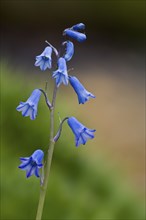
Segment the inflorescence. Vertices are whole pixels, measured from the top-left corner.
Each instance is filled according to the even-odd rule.
[[[56,84],[57,89],[61,84],[68,85],[69,82],[77,95],[79,104],[83,104],[91,98],[96,98],[93,94],[86,90],[80,81],[74,76],[68,75],[67,63],[71,60],[74,54],[74,43],[70,40],[76,40],[74,41],[82,42],[86,40],[86,34],[84,33],[85,27],[84,23],[80,23],[75,25],[70,28],[68,28],[63,31],[63,36],[68,39],[61,44],[64,49],[63,55],[59,56],[60,52],[48,42],[46,41],[48,45],[40,55],[36,56],[35,66],[39,67],[43,71],[48,69],[52,69],[52,53],[56,54],[57,62],[57,69],[52,71],[52,79],[54,77]],[[59,138],[61,133],[62,127],[63,122],[66,120],[73,133],[75,136],[75,144],[77,147],[81,144],[85,144],[88,139],[94,138],[95,129],[89,129],[81,123],[74,117],[66,117],[61,123],[57,133],[54,139],[55,143]],[[26,117],[29,116],[31,120],[35,120],[37,115],[38,104],[42,93],[45,97],[46,103],[50,110],[53,107],[51,102],[48,99],[46,92],[42,89],[35,89],[25,103],[21,101],[16,110],[22,112],[22,116]],[[29,157],[21,157],[20,159],[22,163],[20,164],[19,168],[26,171],[26,176],[27,178],[33,175],[40,178],[39,169],[43,166],[42,162],[43,160],[44,154],[42,150],[38,149]]]

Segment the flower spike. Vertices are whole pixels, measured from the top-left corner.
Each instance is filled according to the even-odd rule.
[[[87,100],[88,102],[89,98],[95,98],[95,96],[91,93],[87,91],[77,78],[73,76],[69,76],[69,81],[71,85],[75,91],[78,97],[79,104],[84,104]]]
[[[65,29],[63,33],[63,35],[66,35],[78,41],[78,42],[82,42],[86,40],[86,35],[83,33],[78,32],[70,29]]]
[[[52,53],[52,47],[48,46],[47,46],[44,51],[40,55],[36,56],[36,59],[35,66],[40,66],[40,68],[43,72],[44,71],[48,68],[51,69],[52,65],[52,61],[51,57]]]
[[[29,157],[21,157],[20,159],[22,163],[20,164],[18,168],[23,169],[21,170],[26,170],[26,177],[28,178],[33,175],[37,176],[35,177],[40,177],[39,170],[43,166],[42,161],[44,156],[44,152],[41,150],[37,150]]]
[[[39,99],[40,101],[41,91],[39,89],[35,89],[32,93],[30,97],[28,98],[26,102],[20,102],[20,103],[16,109],[18,111],[22,111],[22,115],[25,117],[30,116],[31,121],[32,120],[36,120],[35,119],[37,115],[37,110]]]
[[[93,129],[89,129],[82,124],[74,117],[70,117],[67,121],[68,124],[75,136],[75,140],[76,146],[77,147],[81,144],[85,145],[85,143],[86,143],[88,139],[92,139],[94,138],[94,134],[93,133],[97,130]]]
[[[62,82],[64,85],[68,85],[68,75],[67,71],[66,60],[62,57],[61,56],[58,60],[58,68],[55,72],[54,70],[52,77],[56,79],[56,84],[58,88]]]

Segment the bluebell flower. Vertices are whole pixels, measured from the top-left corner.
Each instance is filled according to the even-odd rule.
[[[73,132],[75,136],[75,143],[77,147],[81,144],[85,145],[85,143],[86,143],[88,139],[90,139],[94,138],[94,132],[97,130],[93,129],[89,129],[82,124],[74,117],[69,117],[68,122],[67,120],[68,124]]]
[[[65,29],[63,33],[63,35],[66,35],[78,41],[78,42],[82,42],[86,40],[86,35],[83,33],[78,32],[70,29]]]
[[[52,58],[51,60],[52,48],[49,46],[47,46],[44,51],[40,55],[36,56],[36,59],[35,66],[40,66],[40,68],[43,72],[44,71],[48,68],[51,69],[52,65]]]
[[[43,166],[42,161],[44,156],[44,152],[41,150],[37,150],[29,157],[21,157],[20,159],[22,163],[20,164],[18,168],[23,169],[21,170],[26,170],[26,177],[28,178],[33,175],[37,176],[35,177],[40,177],[39,170]]]
[[[76,31],[84,30],[85,28],[85,24],[81,23],[79,23],[77,24],[72,26],[71,29],[75,30]]]
[[[69,76],[69,81],[71,85],[75,91],[78,97],[79,104],[84,104],[87,100],[88,102],[89,98],[95,98],[95,96],[91,93],[87,91],[77,78],[73,76]]]
[[[36,120],[35,119],[37,115],[37,110],[39,99],[40,101],[41,91],[39,89],[35,89],[32,93],[30,97],[28,98],[26,102],[20,102],[20,103],[16,109],[18,111],[22,111],[22,115],[25,117],[30,116],[31,121],[32,120]]]
[[[62,82],[65,86],[66,85],[68,84],[68,75],[67,71],[66,60],[62,57],[61,56],[58,60],[58,68],[55,72],[54,70],[52,77],[56,79],[56,84],[58,88]]]
[[[72,60],[71,59],[74,53],[74,44],[70,41],[66,41],[62,43],[62,45],[66,45],[66,51],[64,57],[66,61]]]

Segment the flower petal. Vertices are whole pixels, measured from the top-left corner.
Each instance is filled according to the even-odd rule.
[[[34,152],[30,157],[21,157],[20,159],[22,163],[19,166],[20,169],[25,170],[26,170],[26,177],[28,178],[33,175],[37,176],[35,177],[40,177],[39,173],[39,169],[43,166],[42,161],[44,156],[44,152],[41,150],[39,149],[35,151]]]
[[[81,23],[79,23],[77,24],[73,26],[72,26],[71,30],[72,29],[76,31],[84,30],[85,28],[85,24]]]
[[[30,97],[28,98],[26,102],[20,102],[20,103],[16,109],[18,111],[22,111],[22,115],[25,117],[30,116],[30,119],[33,120],[36,118],[37,112],[37,108],[39,100],[40,100],[41,92],[39,89],[35,89],[32,93]]]
[[[35,173],[35,168],[37,167],[33,166],[29,166],[29,167],[30,168],[26,169],[26,177],[29,178],[31,176]]]
[[[58,88],[61,84],[62,83],[66,85],[68,84],[68,75],[67,71],[66,60],[62,57],[61,56],[58,60],[58,68],[55,72],[54,70],[52,77],[56,79],[56,84]]]
[[[86,40],[86,35],[82,33],[72,30],[68,29],[65,29],[63,33],[63,35],[66,35],[78,41],[78,42],[82,42]]]
[[[26,169],[27,165],[28,167],[30,163],[30,161],[25,161],[27,162],[22,162],[24,163],[20,164],[18,168],[22,169]]]
[[[88,92],[77,78],[73,76],[69,76],[69,81],[71,85],[76,93],[78,97],[78,100],[79,104],[84,104],[87,100],[88,102],[89,98],[95,98],[95,97],[92,93]]]
[[[30,104],[26,104],[26,106],[25,104],[22,110],[22,114],[24,117],[27,116],[27,111],[28,113],[29,108],[32,108],[28,105]]]
[[[42,62],[43,62],[42,57],[38,56],[40,57],[36,57],[35,67],[36,66],[40,66]]]
[[[40,177],[39,172],[39,170],[37,166],[35,169],[35,173],[34,173],[36,177]]]
[[[29,159],[29,157],[20,157],[20,159],[23,163],[23,161],[28,161]]]
[[[40,166],[44,156],[44,152],[41,150],[39,149],[37,150],[33,153],[31,157],[32,157],[32,160],[36,162],[37,166],[39,164]]]
[[[70,41],[66,41],[62,43],[64,44],[62,45],[66,45],[66,52],[64,56],[65,60],[67,61],[71,60],[72,57],[74,53],[74,44]]]
[[[95,132],[95,130],[89,129],[87,128],[82,124],[75,118],[74,117],[70,117],[67,121],[68,124],[73,132],[75,136],[75,144],[77,147],[81,144],[85,145],[84,144],[88,141],[86,140],[90,139],[94,138],[93,132]]]
[[[52,65],[51,54],[52,56],[52,48],[49,46],[48,45],[40,55],[36,56],[36,59],[35,66],[40,66],[40,68],[43,72],[44,71],[48,68],[51,69]]]
[[[83,144],[84,146],[85,143],[83,138],[82,137],[81,135],[78,140],[77,138],[76,141],[76,147],[77,147],[81,144]]]

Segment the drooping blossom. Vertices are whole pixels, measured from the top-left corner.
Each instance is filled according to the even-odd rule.
[[[58,88],[62,82],[64,85],[68,85],[68,76],[66,62],[65,58],[61,57],[58,59],[58,68],[55,72],[54,70],[52,77],[56,79],[56,84]]]
[[[51,69],[52,65],[52,57],[51,59],[52,52],[52,48],[49,46],[48,45],[40,55],[36,56],[36,59],[35,66],[40,66],[40,68],[43,72],[44,71],[48,68],[49,69]]]
[[[66,41],[61,44],[66,46],[66,50],[64,56],[64,57],[66,61],[70,61],[74,53],[74,44],[70,41]]]
[[[69,76],[69,81],[71,85],[76,93],[78,97],[79,104],[83,104],[91,98],[95,98],[95,96],[91,93],[87,91],[78,79],[74,76]]]
[[[41,91],[39,89],[35,89],[27,100],[26,102],[20,102],[20,103],[16,109],[18,111],[22,111],[22,116],[26,117],[29,116],[30,116],[31,121],[32,120],[36,120],[35,119],[37,115],[37,110],[39,99],[40,101]]]
[[[86,143],[88,139],[93,139],[94,137],[94,132],[97,130],[93,129],[89,129],[86,127],[81,123],[74,117],[69,117],[67,121],[69,126],[71,129],[75,136],[75,144],[77,147],[81,144],[85,145],[85,143]]]
[[[44,156],[44,152],[41,150],[39,149],[35,151],[34,152],[30,157],[21,157],[20,160],[22,162],[19,166],[18,168],[19,168],[26,171],[26,177],[28,178],[33,175],[37,176],[35,177],[40,177],[39,170],[43,166],[42,161]]]

